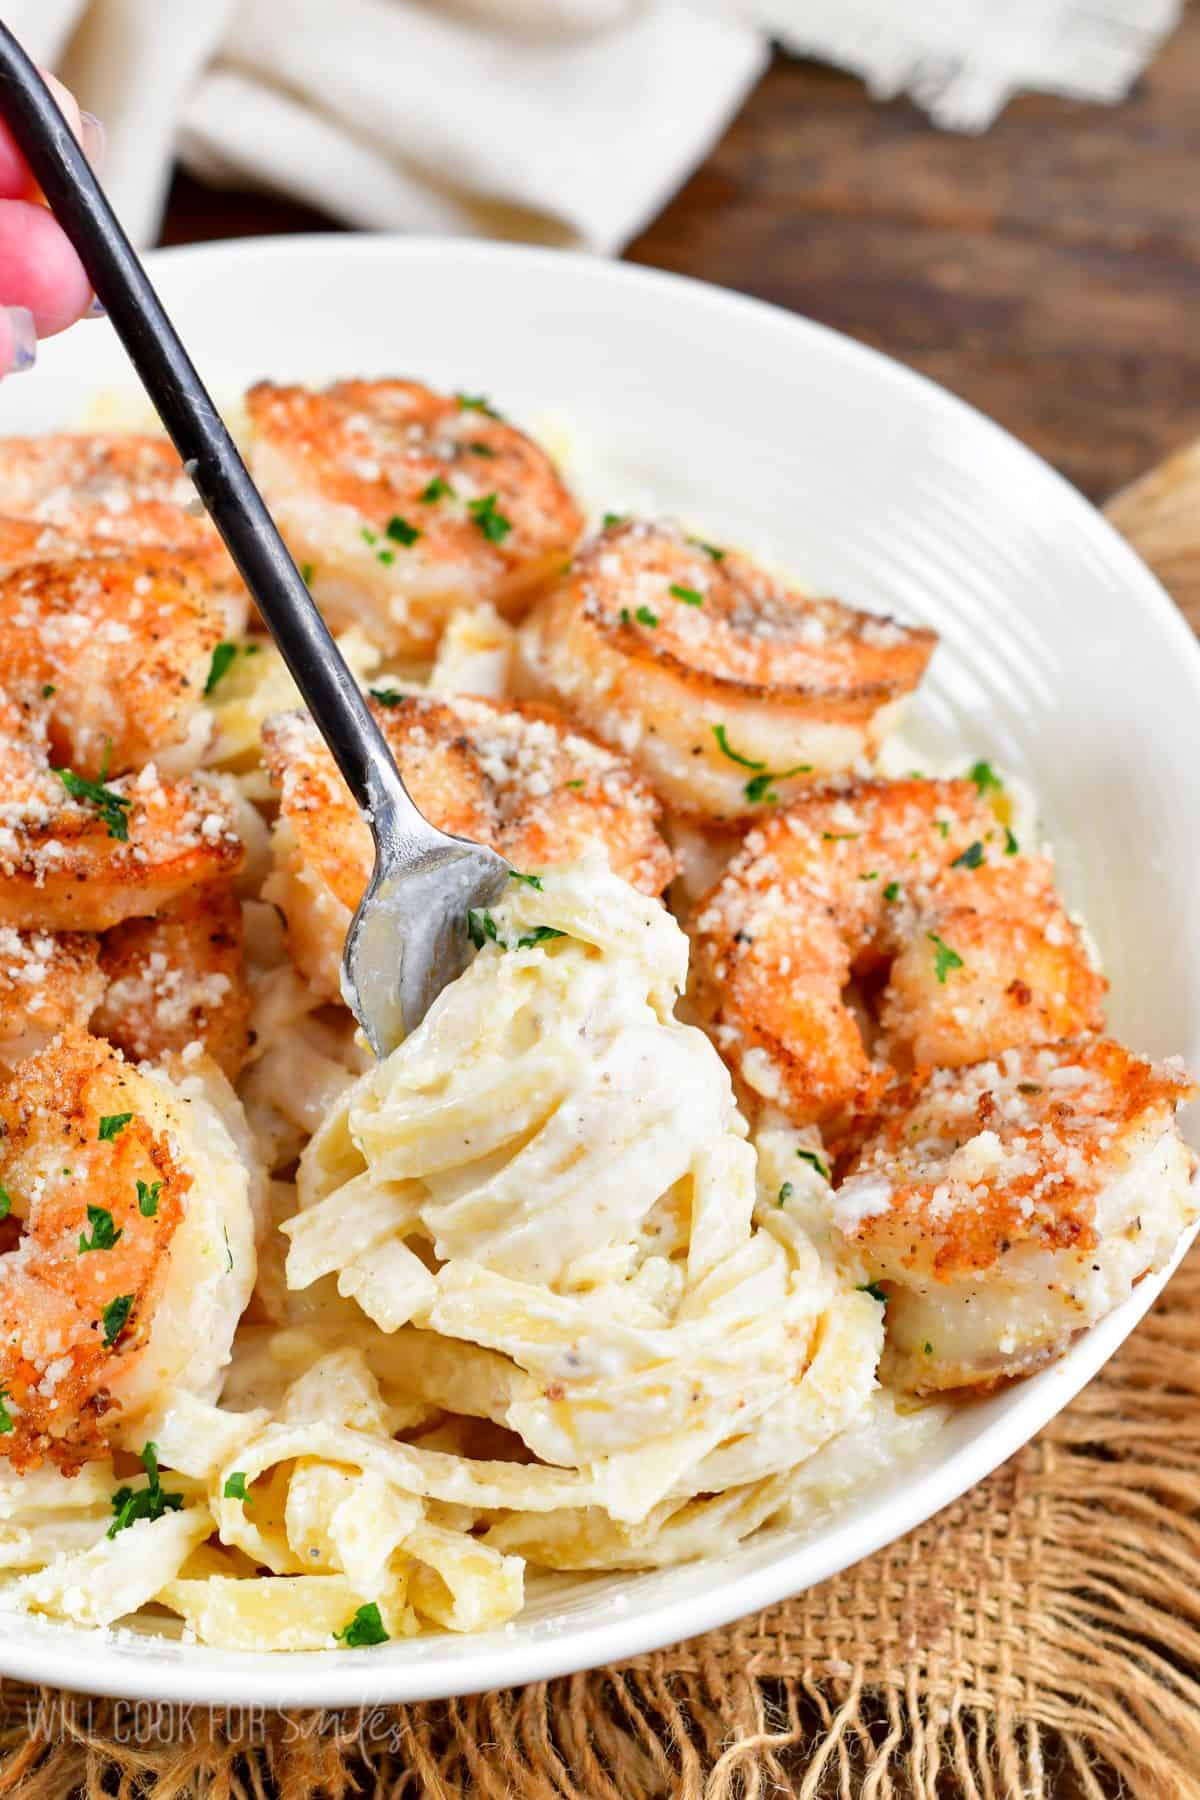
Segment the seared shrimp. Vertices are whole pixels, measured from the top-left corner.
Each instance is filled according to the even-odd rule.
[[[810,794],[756,828],[695,915],[694,993],[700,1014],[744,1087],[780,1107],[795,1123],[836,1123],[873,1102],[895,1066],[968,1064],[1012,1046],[1099,1028],[1105,983],[1090,961],[1083,940],[1057,898],[1049,859],[1020,845],[970,780],[864,780]],[[867,1042],[850,987],[852,979],[870,989],[885,981],[878,1009],[880,1062]]]
[[[0,1090],[0,1181],[5,1199],[7,1244],[0,1256],[0,1452],[22,1471],[48,1459],[67,1471],[108,1452],[127,1426],[178,1383],[212,1399],[255,1273],[247,1173],[215,1112],[197,1096],[188,1100],[166,1080],[135,1072],[111,1047],[81,1033],[67,1033],[20,1067]]]
[[[887,1296],[885,1378],[915,1391],[991,1385],[1003,1377],[1022,1374],[1061,1352],[1075,1333],[1119,1305],[1142,1275],[1163,1266],[1196,1207],[1190,1188],[1195,1159],[1178,1134],[1173,1113],[1197,1090],[1180,1072],[1141,1059],[1111,1040],[1091,1038],[1007,1050],[995,1060],[919,1078],[890,1098],[830,1203],[835,1240],[867,1281]]]
[[[130,546],[170,545],[221,548],[217,533],[202,508],[195,514],[196,494],[175,451],[165,438],[139,434],[96,433],[0,438],[0,515],[48,529],[58,538],[75,542]],[[4,548],[11,553],[19,539],[10,536]]]
[[[207,551],[153,548],[28,563],[0,577],[0,676],[6,692],[27,717],[45,718],[51,759],[91,779],[103,765],[118,775],[197,738],[193,760],[203,750],[212,722],[202,703],[216,646],[244,629],[249,599],[228,562]]]
[[[26,929],[104,931],[128,918],[150,915],[200,881],[232,877],[241,866],[245,851],[234,824],[234,804],[225,787],[213,779],[165,781],[150,763],[136,775],[94,780],[51,764],[45,721],[24,721],[18,709],[0,695],[0,924]]]
[[[84,548],[79,541],[59,531],[53,526],[41,525],[33,521],[0,515],[0,570],[6,573],[20,565],[31,562],[56,560],[79,555]]]
[[[68,1027],[84,1028],[103,994],[104,980],[99,967],[99,939],[83,932],[22,931],[0,925],[0,1069],[9,1068],[43,1047],[48,1040]]]
[[[457,606],[487,600],[511,617],[568,555],[582,528],[581,514],[544,451],[477,397],[441,395],[408,380],[349,381],[319,391],[260,383],[246,397],[255,434],[250,455],[257,480],[321,607],[337,628],[359,623],[384,649],[418,656],[431,654],[447,618]]]
[[[615,871],[646,893],[660,893],[673,874],[673,859],[657,828],[660,809],[654,796],[621,757],[572,731],[560,715],[532,706],[505,707],[467,696],[437,698],[392,693],[371,704],[418,807],[440,828],[489,843],[523,871],[572,860],[589,844],[602,844]],[[276,840],[277,873],[268,890],[288,918],[290,948],[303,973],[323,991],[337,992],[337,964],[349,917],[364,891],[373,860],[370,836],[310,718],[295,712],[267,721],[263,735],[265,761],[281,796],[281,821]]]
[[[159,1061],[198,1042],[232,1081],[248,1056],[250,1002],[244,961],[241,907],[228,881],[195,886],[151,918],[130,919],[101,939],[100,969],[107,988],[90,1027],[136,1061]]]
[[[920,679],[935,646],[935,634],[797,591],[735,551],[701,544],[670,524],[612,523],[578,553],[554,591],[540,603],[522,630],[522,656],[534,688],[557,697],[586,728],[632,757],[673,810],[723,820],[752,818],[812,782],[873,754]]]

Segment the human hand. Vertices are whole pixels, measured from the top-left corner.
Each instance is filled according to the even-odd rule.
[[[53,335],[86,314],[100,311],[78,256],[43,201],[30,170],[7,129],[0,122],[0,376],[29,368],[36,359],[37,338]],[[100,122],[88,114],[82,114],[72,94],[53,77],[41,71],[92,166],[97,168],[103,159],[104,133]]]

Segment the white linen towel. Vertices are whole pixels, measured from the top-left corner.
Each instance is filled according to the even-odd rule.
[[[880,98],[908,92],[943,126],[982,130],[1013,93],[1026,86],[1108,101],[1124,93],[1179,18],[1181,0],[7,0],[4,19],[39,60],[59,70],[110,131],[105,183],[131,235],[144,244],[156,234],[174,153],[204,179],[281,191],[363,227],[492,235],[616,252],[647,223],[712,147],[765,65],[771,39],[855,71]]]
[[[905,0],[747,0],[747,11],[794,53],[830,62],[861,76],[875,99],[909,95],[943,128],[971,132],[984,131],[1016,93],[1029,88],[1085,100],[1113,102],[1123,97],[1181,18],[1183,0]]]

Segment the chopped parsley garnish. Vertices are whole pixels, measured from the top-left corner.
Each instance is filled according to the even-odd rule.
[[[12,1202],[11,1196],[6,1188],[0,1183],[0,1220],[7,1218],[11,1212]]]
[[[314,566],[311,562],[305,562],[300,565],[299,571],[302,579],[307,586],[311,586],[315,571]]]
[[[385,707],[395,707],[402,703],[405,697],[401,691],[393,688],[369,688],[369,695]]]
[[[781,1206],[785,1204],[788,1199],[790,1199],[794,1191],[793,1183],[785,1181],[781,1186],[778,1193],[777,1204]]]
[[[876,870],[859,874],[858,878],[862,881],[873,881],[878,879],[879,872]]]
[[[105,1347],[111,1347],[117,1340],[126,1326],[133,1307],[134,1297],[131,1293],[115,1297],[103,1310],[102,1317],[104,1332],[103,1340]]]
[[[340,1631],[333,1634],[334,1638],[349,1648],[374,1646],[389,1641],[389,1635],[383,1626],[377,1603],[368,1603],[359,1607],[347,1625]]]
[[[156,1444],[148,1440],[141,1453],[141,1458],[148,1477],[147,1487],[137,1490],[124,1486],[112,1495],[111,1505],[115,1516],[106,1536],[111,1540],[121,1531],[141,1520],[157,1520],[167,1512],[181,1510],[183,1503],[183,1494],[163,1491],[160,1483]]]
[[[235,1471],[228,1476],[223,1486],[223,1497],[242,1501],[247,1504],[249,1500],[246,1483],[246,1474],[242,1471]]]
[[[796,765],[789,769],[775,772],[765,771],[752,777],[744,786],[744,796],[750,802],[754,804],[763,802],[774,803],[779,798],[772,788],[773,783],[791,778],[798,774],[810,772],[812,765]]]
[[[86,1210],[88,1223],[92,1231],[90,1240],[86,1233],[81,1233],[78,1242],[78,1254],[91,1251],[111,1250],[123,1234],[123,1230],[114,1228],[113,1215],[109,1209],[88,1203]]]
[[[394,541],[409,543],[422,534],[415,530],[413,538],[407,538],[401,534],[414,529],[397,515],[390,520],[385,530],[388,537]],[[391,548],[385,547],[375,551],[376,560],[383,565],[389,566],[395,562],[395,552]],[[364,542],[373,547],[379,543],[379,534],[366,527],[362,527],[360,534]],[[393,525],[398,529],[393,531]]]
[[[1010,827],[1005,826],[1005,855],[1016,855],[1019,851],[1019,844]]]
[[[538,891],[542,891],[543,885],[540,876],[524,873],[514,869],[510,870],[509,879],[522,883]]]
[[[210,696],[229,669],[237,656],[238,648],[236,642],[222,641],[216,645],[212,653],[210,666],[204,688],[204,696]]]
[[[99,781],[93,781],[65,768],[55,768],[51,771],[56,775],[70,796],[77,800],[85,800],[95,805],[99,811],[109,837],[122,842],[128,842],[128,811],[132,804],[130,799],[105,787],[103,773]]]
[[[628,625],[632,623],[632,615],[628,607],[621,607],[619,615],[621,624]]]
[[[959,954],[949,946],[935,933],[930,932],[925,935],[935,947],[935,975],[938,982],[944,984],[949,972],[963,967],[963,960]]]
[[[444,497],[453,497],[453,490],[451,486],[441,475],[432,478],[418,497],[420,502],[426,504],[432,504]]]
[[[41,698],[47,699],[53,696],[56,691],[55,685],[51,683],[46,683],[42,685],[41,694]]]
[[[888,1299],[888,1294],[876,1283],[859,1284],[856,1291],[867,1293],[881,1304],[886,1306]]]
[[[704,596],[695,588],[680,583],[671,583],[668,590],[671,595],[684,603],[698,608],[704,604]]]
[[[139,1179],[136,1184],[139,1211],[143,1217],[153,1217],[157,1215],[162,1185],[162,1180],[157,1180],[148,1184]]]
[[[8,1388],[0,1388],[0,1435],[9,1434],[13,1432],[15,1428],[14,1422],[5,1403],[8,1396]]]
[[[482,949],[486,941],[500,942],[497,925],[491,912],[485,909],[469,909],[467,915],[467,931],[474,948]]]
[[[649,627],[654,627],[658,625],[659,619],[657,615],[651,611],[649,607],[643,604],[636,609],[635,617],[639,623]]]
[[[714,561],[719,562],[725,557],[727,551],[697,538],[689,538],[688,542],[705,553]]]
[[[468,502],[468,510],[485,537],[490,543],[501,543],[512,529],[512,523],[504,514],[497,510],[497,494],[493,492],[481,498]]]
[[[802,1147],[796,1150],[797,1157],[809,1163],[826,1182],[830,1181],[829,1169],[816,1151]]]
[[[480,457],[489,459],[494,458],[497,454],[494,448],[482,441],[475,440],[469,443],[468,448],[470,452]]]
[[[1002,790],[1003,782],[997,777],[990,764],[986,761],[978,761],[969,772],[969,778],[974,784],[981,795],[990,789]]]
[[[896,902],[900,898],[901,890],[900,885],[897,881],[893,880],[886,885],[883,890],[883,897],[885,902],[892,903]]]
[[[945,840],[948,836],[949,828],[949,821],[944,819],[937,819],[933,821],[934,827]]]
[[[715,724],[712,729],[719,747],[725,756],[739,765],[753,771],[765,771],[766,763],[745,757],[733,749],[729,744],[724,724]]]
[[[984,846],[980,840],[975,840],[958,856],[951,862],[951,867],[956,868],[960,867],[970,870],[978,869],[984,861]]]
[[[828,831],[823,831],[821,835],[823,841],[855,841],[861,834],[857,832],[848,832],[840,833]]]
[[[502,415],[492,407],[486,396],[458,393],[455,397],[459,410],[466,410],[477,411],[495,420],[502,420]]]
[[[923,1352],[927,1355],[932,1355],[933,1351],[933,1347],[930,1341],[926,1340],[923,1345]]]
[[[98,1131],[98,1142],[114,1141],[119,1134],[132,1120],[135,1115],[131,1112],[111,1115],[102,1115],[99,1120]]]
[[[575,779],[566,782],[564,785],[567,789],[580,790],[584,788],[586,782],[582,779]]]
[[[399,514],[390,517],[386,527],[386,536],[392,541],[407,547],[417,541],[422,534],[420,530],[412,526]]]
[[[623,524],[627,521],[629,515],[610,511],[603,514],[603,527],[606,529]]]
[[[487,941],[491,941],[503,950],[528,948],[549,940],[566,936],[562,930],[542,925],[519,937],[511,944],[500,937],[496,922],[491,912],[485,909],[470,909],[467,915],[467,932],[475,949],[482,949]]]

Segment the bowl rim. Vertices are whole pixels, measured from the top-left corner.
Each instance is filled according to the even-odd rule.
[[[394,1660],[376,1651],[234,1652],[120,1631],[98,1631],[0,1612],[0,1674],[118,1698],[230,1707],[360,1707],[430,1700],[545,1679],[630,1658],[710,1631],[828,1579],[926,1522],[1018,1451],[1085,1387],[1157,1298],[1200,1230],[1200,1222],[1185,1234],[1166,1269],[1144,1280],[1122,1306],[1080,1337],[1062,1360],[1013,1391],[1013,1403],[968,1441],[882,1499],[868,1521],[829,1527],[745,1573],[715,1580],[709,1588],[556,1629],[495,1632],[470,1640],[448,1634],[412,1639],[419,1653]],[[214,240],[151,251],[145,259],[151,273],[197,261],[243,263],[316,259],[363,262],[511,265],[531,276],[671,294],[736,331],[770,332],[785,342],[804,336],[829,356],[860,364],[882,383],[920,397],[924,405],[1017,453],[1030,472],[1105,553],[1137,616],[1152,623],[1183,662],[1200,704],[1200,644],[1178,608],[1135,551],[1084,495],[1032,450],[967,402],[881,351],[771,302],[674,273],[578,252],[465,238],[330,232]]]

